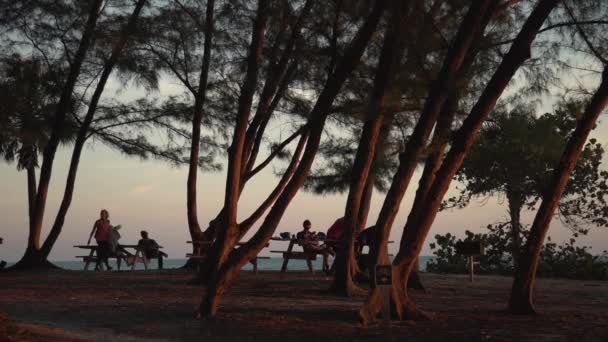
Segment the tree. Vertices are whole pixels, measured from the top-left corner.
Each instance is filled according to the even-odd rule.
[[[391,10],[392,14],[387,28],[375,77],[372,93],[370,97],[369,114],[362,131],[359,145],[353,165],[348,197],[346,202],[344,220],[344,229],[341,248],[338,249],[335,264],[335,275],[331,290],[336,293],[349,296],[358,291],[353,282],[353,277],[357,274],[354,246],[358,233],[362,230],[364,222],[360,217],[365,216],[368,209],[365,205],[371,193],[372,176],[370,176],[381,130],[384,123],[384,118],[386,102],[391,101],[390,91],[393,86],[394,71],[401,58],[403,47],[400,41],[403,25],[401,21],[406,15],[409,9],[406,2],[400,1],[392,4]]]
[[[464,207],[474,197],[502,196],[506,197],[510,219],[509,225],[511,232],[509,242],[513,263],[517,264],[522,244],[525,238],[520,216],[523,208],[533,209],[548,184],[553,168],[576,125],[576,118],[571,114],[579,112],[577,103],[560,103],[554,113],[546,113],[536,118],[527,108],[520,106],[513,109],[509,112],[497,111],[482,129],[456,177],[464,186],[459,195],[446,201],[448,206]],[[586,232],[587,225],[582,223],[594,222],[600,225],[607,220],[605,214],[601,211],[596,199],[603,197],[602,187],[607,183],[599,167],[604,153],[601,143],[591,139],[587,144],[567,187],[560,208],[560,217],[575,233]]]
[[[364,97],[362,91],[373,87],[365,81],[370,77],[360,76],[346,86],[362,94],[356,99],[352,99],[336,106],[336,120],[340,128],[338,137],[332,137],[321,150],[323,159],[322,167],[307,179],[307,188],[317,192],[345,192],[349,187],[349,181],[366,176],[355,165],[355,154],[359,151],[378,150],[370,170],[373,176],[368,184],[383,192],[387,191],[393,174],[398,166],[398,156],[402,151],[408,140],[414,117],[421,108],[421,97],[426,86],[434,80],[434,71],[441,67],[441,55],[448,46],[445,35],[453,35],[458,27],[458,21],[467,4],[436,1],[430,4],[417,3],[405,4],[398,20],[402,22],[399,35],[396,61],[397,65],[391,72],[394,80],[386,93],[379,116],[383,117],[382,137],[378,147],[370,146],[367,137],[359,139],[364,131],[358,121],[370,122],[374,114],[367,114],[366,109],[379,110],[376,104],[368,104],[361,101]],[[430,163],[442,155],[453,120],[457,117],[457,101],[455,94],[451,94],[450,105],[446,106],[446,113],[442,113],[440,129],[436,130],[432,146],[425,151],[429,165],[424,171],[432,170]],[[464,94],[475,89],[468,71],[476,59],[469,58],[464,62],[465,66],[456,81]],[[344,280],[344,272],[336,272],[333,289],[340,293],[348,292],[343,284],[351,285]],[[366,209],[371,195],[371,188],[362,199],[360,218],[367,217]],[[357,193],[356,188],[350,187],[347,212],[356,206],[357,196],[350,196]],[[373,51],[385,51],[379,47],[372,50],[372,55],[365,61],[370,65],[360,73],[369,73],[372,68],[371,63],[378,59]],[[347,268],[345,259],[339,253],[336,263],[338,270]],[[346,246],[354,244],[350,231],[353,227],[349,223],[347,237]],[[412,278],[411,285],[417,288],[423,288],[419,278]],[[480,37],[475,41],[477,52],[485,40]],[[360,221],[355,228],[355,237],[365,221]],[[438,31],[434,22],[442,22],[442,32]],[[477,71],[482,70],[484,63],[477,63],[475,67]],[[345,136],[343,126],[354,133]],[[352,253],[348,264],[355,265]],[[494,34],[502,30],[496,28]],[[477,75],[476,80],[484,78]],[[352,148],[358,143],[358,149]],[[366,123],[365,128],[370,129]]]
[[[73,94],[88,52],[92,48],[94,38],[104,42],[103,35],[95,38],[98,21],[102,13],[103,1],[93,1],[88,4],[77,3],[73,4],[64,4],[67,8],[71,5],[80,10],[86,9],[88,14],[75,52],[69,51],[70,43],[64,39],[68,34],[57,37],[51,35],[49,40],[42,40],[45,45],[40,45],[37,39],[48,34],[52,27],[60,27],[65,16],[72,14],[63,12],[64,8],[47,7],[44,3],[22,17],[24,21],[29,20],[28,15],[39,16],[44,20],[50,20],[52,26],[42,22],[33,23],[41,31],[31,33],[29,25],[25,25],[15,34],[30,41],[33,49],[38,52],[47,60],[59,55],[58,59],[65,58],[62,62],[70,66],[66,79],[62,81],[61,93],[55,109],[51,133],[44,150],[37,192],[31,216],[30,232],[26,252],[15,268],[49,267],[47,258],[62,229],[66,214],[71,203],[80,155],[85,142],[89,136],[89,130],[106,83],[127,42],[129,35],[135,28],[136,22],[146,1],[139,0],[134,7],[133,11],[124,25],[118,39],[111,44],[111,54],[104,60],[96,87],[88,103],[85,116],[79,124],[78,134],[75,141],[63,198],[56,218],[48,236],[41,246],[40,241],[46,198],[48,192],[55,155],[62,136],[73,100]],[[52,43],[54,39],[59,40],[62,52],[52,51],[55,47]]]
[[[245,132],[244,125],[247,118],[246,113],[239,111],[239,116],[230,153],[226,191],[225,212],[222,221],[223,228],[219,233],[215,243],[218,252],[200,309],[201,317],[215,317],[222,296],[235,279],[241,267],[258,254],[270,239],[287,207],[304,182],[319,146],[328,112],[346,79],[356,67],[385,9],[385,3],[380,1],[374,3],[363,24],[358,27],[343,55],[336,60],[335,69],[330,71],[323,87],[309,116],[306,134],[301,137],[298,148],[303,149],[301,159],[297,153],[292,160],[289,168],[293,169],[261,226],[251,239],[235,251],[234,247],[239,237],[239,226],[236,222],[236,207],[238,203],[238,185],[239,159],[243,149],[242,144],[245,140],[243,136]],[[260,61],[254,62],[259,56],[255,45],[261,43],[259,39],[261,27],[260,19],[263,18],[264,1],[259,1],[258,12],[254,27],[249,53],[249,65],[244,83],[253,78],[251,69],[255,68]],[[242,105],[246,99],[241,95]],[[244,85],[242,89],[249,89]]]
[[[217,129],[222,130],[229,120],[219,120],[211,115],[207,107],[212,52],[214,43],[216,4],[214,0],[204,2],[197,1],[165,1],[156,3],[158,11],[152,15],[141,20],[142,31],[134,38],[134,46],[127,51],[136,67],[135,72],[141,75],[166,73],[172,78],[176,79],[186,92],[178,101],[189,111],[187,118],[191,128],[188,176],[186,184],[186,209],[189,231],[192,240],[197,241],[204,239],[198,218],[197,197],[197,180],[199,168],[206,170],[216,170],[220,167],[212,162],[212,156],[221,144],[219,133],[215,142],[202,134],[203,125],[209,130]],[[156,31],[159,34],[149,34]],[[202,155],[201,148],[205,148]]]
[[[459,168],[478,131],[516,71],[530,56],[532,43],[543,23],[558,2],[553,0],[541,0],[528,17],[515,40],[459,129],[453,136],[450,149],[439,167],[421,199],[414,207],[408,218],[401,241],[399,252],[393,262],[393,288],[392,295],[396,317],[413,319],[428,317],[417,308],[407,294],[406,284],[422,246],[453,176]],[[375,263],[387,262],[386,247],[389,232],[404,191],[407,186],[415,165],[440,111],[448,96],[446,89],[453,87],[450,81],[454,80],[469,49],[472,39],[482,32],[499,7],[497,2],[474,2],[462,22],[461,27],[446,57],[437,81],[430,90],[425,105],[413,134],[409,139],[398,170],[386,198],[378,221],[376,243],[380,245],[372,250]],[[377,289],[371,288],[368,298],[359,313],[364,323],[375,320],[380,308],[380,297]]]
[[[8,163],[16,160],[18,170],[26,170],[27,175],[28,211],[31,225],[37,187],[36,170],[38,166],[39,155],[45,148],[50,136],[53,118],[52,116],[58,96],[55,75],[45,67],[43,62],[37,59],[25,60],[17,55],[9,57],[2,62],[3,71],[0,80],[0,153]],[[61,143],[68,143],[74,141],[77,125],[73,120],[68,120],[62,132]]]
[[[581,37],[585,48],[603,67],[600,83],[587,104],[582,114],[578,118],[575,129],[570,136],[559,161],[555,168],[550,182],[543,192],[542,201],[534,219],[521,259],[515,274],[509,301],[509,310],[515,313],[528,314],[535,313],[533,302],[533,292],[536,274],[543,243],[548,232],[550,224],[562,196],[565,192],[570,178],[582,154],[590,132],[594,127],[599,116],[608,105],[608,60],[604,55],[606,43],[602,36],[590,36],[588,31],[582,26],[570,6],[566,2],[564,6],[567,16],[575,23],[574,27],[577,36]],[[597,11],[606,10],[601,3],[598,5],[592,2],[590,8]],[[607,211],[602,195],[598,198],[604,206],[603,213]]]

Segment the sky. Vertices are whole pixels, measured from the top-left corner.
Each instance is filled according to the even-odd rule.
[[[68,213],[63,230],[50,256],[50,260],[74,260],[81,252],[72,246],[85,243],[101,209],[108,209],[113,226],[121,224],[122,244],[136,243],[143,228],[163,246],[170,258],[183,258],[192,247],[185,242],[190,240],[186,215],[186,188],[187,166],[175,167],[159,161],[128,158],[93,141],[86,145],[82,155],[72,204]],[[28,230],[26,172],[18,172],[15,165],[0,161],[0,237],[4,237],[4,244],[0,246],[0,260],[17,261],[25,250]],[[492,198],[487,201],[472,201],[468,208],[440,212],[437,217],[424,245],[421,255],[432,255],[429,245],[436,234],[452,233],[463,238],[465,230],[482,233],[488,224],[507,221],[507,206],[501,198]],[[302,220],[312,220],[313,230],[325,232],[337,218],[343,216],[346,194],[320,196],[300,191],[287,209],[276,231],[276,235],[286,231],[294,233],[301,230]],[[199,174],[198,187],[199,221],[203,227],[218,214],[224,201],[225,172]],[[71,150],[70,146],[60,148],[55,161],[43,229],[44,237],[55,216],[63,193]],[[278,181],[271,165],[248,183],[239,203],[239,216],[241,220],[253,212]],[[143,96],[168,96],[182,93],[175,81],[165,79],[160,82],[160,89],[152,94],[145,94],[140,88],[120,92],[116,80],[110,80],[104,96],[130,100]],[[413,200],[419,175],[421,170],[417,170],[400,208],[399,214],[392,228],[391,239],[396,242],[389,245],[389,252],[396,253],[406,219]],[[608,228],[594,228],[588,235],[577,238],[578,244],[592,247],[593,254],[608,250]],[[608,115],[604,113],[591,137],[596,138],[608,149]],[[556,218],[553,222],[549,234],[554,241],[562,242],[573,236]],[[385,194],[374,192],[367,225],[374,224]],[[542,98],[539,112],[548,111],[560,97],[556,95]],[[272,242],[271,247],[262,251],[260,255],[269,255],[269,250],[287,248],[279,242]],[[590,90],[594,87],[583,78],[571,74],[570,80],[575,83],[585,83]],[[531,223],[534,213],[527,212],[522,214],[523,223]],[[454,193],[459,184],[454,181],[446,199]],[[608,170],[608,156],[605,156],[602,168]],[[257,229],[255,225],[249,235]]]
[[[187,173],[187,167],[173,167],[159,161],[130,159],[97,143],[86,145],[80,165],[73,201],[62,232],[50,256],[50,260],[71,260],[81,253],[72,246],[85,243],[101,208],[109,209],[112,225],[121,224],[122,244],[135,243],[139,238],[139,230],[144,229],[164,247],[170,258],[184,258],[190,247],[185,241],[190,240],[187,226],[185,189]],[[24,172],[18,172],[13,164],[0,163],[0,235],[5,241],[0,247],[0,260],[16,261],[23,255],[27,237],[27,207],[26,176]],[[506,204],[496,197],[485,203],[474,201],[465,209],[439,213],[422,251],[422,255],[432,255],[428,244],[434,240],[434,235],[450,232],[463,237],[465,229],[480,233],[486,225],[507,219]],[[319,196],[300,191],[289,207],[275,233],[300,231],[303,219],[311,219],[315,231],[325,231],[339,217],[343,215],[346,195]],[[217,214],[223,202],[225,173],[201,173],[198,185],[199,215],[201,224],[205,224]],[[71,148],[62,148],[58,153],[49,194],[43,234],[47,233],[58,207],[64,187]],[[240,202],[239,217],[243,218],[253,211],[278,180],[270,168],[249,183]],[[392,230],[390,252],[395,253],[414,195],[416,186],[411,186],[402,203],[399,214]],[[580,244],[592,246],[594,252],[599,253],[608,248],[608,228],[593,228],[588,236],[577,239]],[[553,240],[562,241],[570,238],[571,234],[554,219],[550,232]],[[374,193],[368,224],[373,224],[381,207],[384,194]],[[608,125],[602,122],[593,134],[604,144],[608,145]],[[261,255],[269,255],[269,249],[287,248],[274,241],[271,246],[263,251]],[[530,222],[533,217],[530,212],[524,215],[524,222]],[[417,179],[413,179],[411,184],[417,184]],[[453,183],[452,192],[457,184]]]

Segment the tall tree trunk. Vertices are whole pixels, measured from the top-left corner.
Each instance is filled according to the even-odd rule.
[[[73,57],[71,66],[58,103],[55,113],[52,132],[43,153],[43,159],[41,167],[35,203],[33,211],[28,247],[24,256],[17,264],[12,267],[17,268],[43,267],[47,265],[46,257],[40,253],[38,246],[39,246],[47,196],[51,177],[55,154],[59,145],[65,122],[65,118],[70,107],[75,84],[81,71],[81,67],[94,37],[94,33],[97,21],[101,13],[101,7],[104,2],[103,0],[95,0],[91,5],[88,15],[87,21],[77,50]]]
[[[33,163],[29,163],[26,168],[27,176],[28,202],[29,226],[28,244],[28,248],[32,246],[35,250],[39,248],[40,235],[35,233],[37,233],[34,227],[34,210],[37,190],[35,165]]]
[[[296,44],[301,35],[301,31],[306,19],[309,14],[313,4],[313,0],[307,0],[304,5],[292,29],[291,35],[285,43],[285,47],[279,59],[278,63],[275,64],[278,48],[281,44],[280,38],[288,27],[284,25],[273,47],[273,53],[270,59],[271,66],[273,65],[265,82],[255,114],[247,131],[244,146],[243,159],[242,163],[243,169],[243,177],[252,170],[255,163],[263,135],[267,124],[276,106],[279,99],[282,98],[284,90],[281,84],[288,85],[295,63],[289,63],[296,51]]]
[[[454,92],[447,101],[440,114],[431,144],[429,147],[429,151],[423,172],[419,181],[419,185],[415,197],[413,207],[408,217],[408,221],[417,219],[421,213],[422,204],[426,201],[428,194],[438,171],[444,158],[446,148],[449,142],[451,133],[451,129],[458,105],[458,95]],[[411,276],[407,282],[407,287],[411,289],[415,289],[424,291],[425,289],[420,277],[419,257],[415,259]],[[463,66],[464,69],[468,69],[473,61],[473,58],[467,58],[467,62]],[[463,78],[465,73],[462,69],[460,73],[460,78]]]
[[[218,257],[212,273],[217,273],[236,243],[239,235],[237,220],[238,199],[241,193],[241,183],[243,156],[247,125],[255,92],[264,43],[264,37],[269,11],[269,0],[259,0],[256,17],[253,24],[252,36],[247,59],[247,70],[243,84],[238,106],[237,119],[233,135],[233,140],[228,152],[229,156],[224,204],[225,208],[217,238]]]
[[[355,241],[359,227],[362,201],[376,151],[380,133],[384,120],[385,104],[396,66],[401,58],[403,47],[400,41],[403,24],[400,22],[406,17],[409,7],[409,1],[397,1],[391,6],[392,14],[390,26],[386,31],[382,49],[375,77],[373,90],[370,99],[370,106],[367,119],[364,125],[351,173],[351,179],[348,197],[345,205],[344,230],[341,243],[334,263],[335,267],[335,272],[330,291],[335,294],[345,296],[350,296],[363,291],[354,284],[353,279],[358,270],[355,260]]]
[[[373,170],[368,176],[365,187],[362,197],[357,220],[355,236],[356,235],[357,237],[366,226],[371,205],[371,202],[373,195],[375,176]]]
[[[66,216],[72,200],[81,153],[88,136],[90,126],[92,122],[100,99],[102,95],[109,77],[118,59],[121,55],[127,43],[130,36],[136,28],[136,24],[146,0],[138,0],[133,11],[116,44],[113,48],[109,59],[104,63],[104,67],[94,92],[89,103],[88,109],[84,119],[79,129],[78,135],[75,142],[67,177],[65,189],[62,201],[53,225],[41,249],[42,255],[47,258],[62,230]]]
[[[543,242],[549,229],[550,223],[572,172],[575,166],[590,132],[593,128],[599,116],[608,104],[608,67],[604,68],[601,84],[587,106],[582,117],[577,123],[576,129],[569,140],[560,160],[553,174],[553,178],[543,197],[541,205],[536,215],[520,260],[519,267],[516,271],[512,287],[509,303],[509,310],[515,313],[530,314],[535,312],[533,301],[533,291],[538,263]]]
[[[301,136],[289,166],[283,174],[281,179],[270,194],[254,212],[246,219],[239,224],[239,236],[237,241],[240,241],[250,228],[259,220],[280,194],[295,171],[299,158],[308,136],[308,127],[304,126],[283,142],[286,145],[298,136]],[[220,249],[218,243],[213,243],[207,248],[203,250],[199,253],[206,256],[200,264],[199,271],[196,278],[191,281],[196,284],[204,284],[205,280],[208,280],[216,264]],[[215,234],[208,234],[215,230],[214,226],[218,225],[225,209],[221,209],[217,217],[210,223],[210,227],[202,234],[207,234],[204,241],[213,241]],[[273,156],[269,156],[259,167],[263,167],[263,164],[271,160]],[[251,172],[256,172],[257,168]]]
[[[518,270],[519,258],[520,260],[521,240],[520,238],[521,234],[521,221],[520,217],[521,211],[523,205],[523,201],[522,196],[518,193],[508,189],[507,190],[507,198],[508,202],[510,219],[511,229],[511,252],[513,263],[514,270]]]
[[[440,168],[420,212],[422,213],[417,220],[408,220],[404,232],[399,251],[393,263],[393,277],[397,280],[393,285],[393,297],[395,313],[400,319],[417,319],[428,317],[425,313],[419,310],[408,295],[407,289],[402,285],[408,281],[415,261],[419,254],[423,244],[435,218],[444,196],[455,174],[460,167],[465,156],[472,146],[473,141],[481,126],[495,105],[498,99],[519,67],[531,56],[531,45],[543,23],[559,0],[541,0],[526,21],[510,49],[497,69],[475,105],[454,138],[452,146]],[[371,296],[362,309],[364,321],[373,321],[379,312],[379,297],[377,292],[375,298]]]
[[[324,87],[311,113],[309,122],[310,134],[301,160],[293,176],[275,203],[257,232],[246,244],[232,252],[226,262],[221,264],[218,271],[211,278],[201,304],[199,313],[203,317],[215,317],[222,297],[225,292],[232,284],[241,268],[261,251],[272,236],[290,202],[304,183],[318,149],[328,111],[347,78],[356,67],[373,34],[386,6],[385,2],[379,1],[374,4],[372,11],[346,51],[336,69],[328,78]]]
[[[476,36],[483,31],[498,1],[482,0],[473,2],[461,24],[454,41],[447,53],[437,80],[432,85],[418,122],[413,133],[406,144],[405,151],[400,154],[400,163],[384,202],[377,221],[372,245],[370,249],[370,263],[372,272],[375,264],[389,264],[387,248],[389,234],[402,200],[431,132],[456,80],[464,60]],[[379,312],[380,304],[379,290],[372,285],[367,300],[360,310],[360,316],[364,324],[374,321]],[[407,279],[397,279],[407,285]],[[393,289],[402,285],[395,282]],[[393,279],[400,275],[393,272]]]
[[[197,178],[199,166],[199,162],[202,118],[203,119],[210,63],[212,42],[214,26],[214,6],[215,0],[208,0],[206,9],[205,28],[204,26],[205,36],[201,69],[199,77],[199,83],[196,95],[192,125],[192,135],[187,183],[187,216],[190,235],[193,241],[203,240],[203,234],[198,221],[197,192]]]

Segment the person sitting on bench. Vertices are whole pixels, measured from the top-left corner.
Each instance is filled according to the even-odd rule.
[[[168,255],[160,251],[159,248],[160,248],[158,244],[154,239],[150,239],[147,231],[143,230],[140,232],[141,238],[138,243],[138,248],[140,249],[147,259],[156,258],[160,256],[166,257]]]
[[[311,231],[311,221],[307,219],[303,223],[303,230],[296,235],[297,239],[298,239],[305,252],[310,253],[317,253],[323,255],[323,271],[329,271],[329,255],[333,253],[330,248],[326,245],[319,245],[319,241],[317,239],[317,233]]]
[[[337,251],[343,244],[343,236],[345,229],[345,218],[341,217],[334,222],[327,231],[327,240],[331,240],[325,243],[331,248],[333,252]]]

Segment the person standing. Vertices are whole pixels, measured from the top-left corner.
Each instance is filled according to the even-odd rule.
[[[95,222],[87,243],[89,245],[93,236],[95,236],[96,241],[98,245],[97,254],[97,261],[95,269],[97,270],[100,269],[101,263],[105,263],[107,270],[113,270],[109,265],[108,258],[111,254],[109,241],[110,235],[110,227],[109,212],[103,208],[100,213],[100,218]]]

